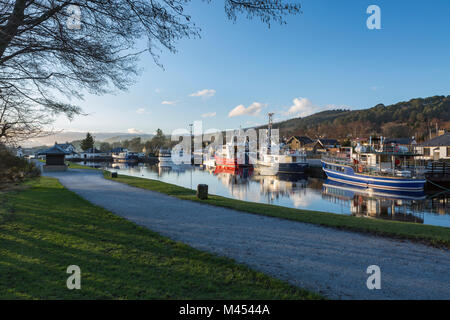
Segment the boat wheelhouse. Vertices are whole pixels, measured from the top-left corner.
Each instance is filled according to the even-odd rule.
[[[237,168],[252,167],[252,165],[250,162],[250,158],[248,144],[246,143],[240,147],[244,149],[243,152],[239,152],[239,146],[236,144],[228,143],[224,145],[216,152],[214,157],[216,166]]]
[[[274,113],[269,113],[268,131],[267,140],[263,145],[259,154],[259,158],[257,161],[257,167],[260,175],[294,174],[300,174],[304,173],[308,167],[308,164],[306,160],[306,153],[296,150],[291,150],[286,146],[272,141],[272,130]],[[275,153],[274,150],[280,150]]]
[[[337,182],[349,184],[365,188],[369,188],[385,190],[414,191],[423,191],[426,181],[424,174],[424,169],[416,159],[418,155],[414,146],[384,145],[382,138],[378,147],[371,144],[366,147],[358,145],[355,149],[354,153],[352,147],[333,155],[326,155],[321,159],[323,169],[329,179]]]
[[[112,151],[112,158],[114,162],[131,163],[137,163],[139,159],[139,157],[134,153],[130,152],[126,149],[120,148],[117,149]]]
[[[172,160],[171,150],[167,149],[160,149],[158,153],[158,165],[161,166],[167,166],[169,167],[173,165],[174,164]]]
[[[306,154],[302,152],[298,151],[290,150],[280,151],[280,154],[264,154],[260,155],[260,160],[257,161],[258,167],[260,174],[267,175],[273,175],[281,173],[304,173],[308,167],[308,164],[306,160]]]

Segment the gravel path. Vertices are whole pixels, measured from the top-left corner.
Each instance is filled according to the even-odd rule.
[[[88,170],[70,170],[64,173],[50,173],[46,175],[57,177],[64,186],[97,205],[170,238],[187,244],[196,248],[232,258],[262,272],[287,281],[297,286],[307,288],[333,299],[450,299],[450,251],[438,249],[406,241],[400,241],[332,229],[308,224],[249,214],[233,210],[185,201],[154,192],[133,187],[104,179],[100,172]],[[378,265],[381,269],[381,290],[369,290],[366,285],[367,276],[366,270],[369,265]]]

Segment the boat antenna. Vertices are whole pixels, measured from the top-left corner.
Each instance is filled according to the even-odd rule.
[[[271,133],[273,122],[273,115],[276,113],[272,112],[269,112],[268,115],[269,119],[268,126],[268,154],[270,154],[271,148]]]

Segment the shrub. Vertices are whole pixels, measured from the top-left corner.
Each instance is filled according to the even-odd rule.
[[[17,157],[12,154],[2,145],[0,145],[0,186],[6,184],[11,183],[20,182],[27,178],[36,177],[40,175],[40,170],[33,164],[24,159]]]

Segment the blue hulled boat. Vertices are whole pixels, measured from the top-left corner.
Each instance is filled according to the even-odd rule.
[[[423,191],[426,181],[423,168],[417,165],[416,156],[418,156],[413,147],[399,146],[384,146],[381,144],[378,148],[372,146],[365,147],[357,146],[354,153],[352,148],[348,148],[347,152],[341,152],[333,156],[327,155],[322,158],[322,167],[328,178],[333,181],[354,185],[359,187],[383,190],[410,191]]]
[[[257,166],[261,173],[268,172],[274,172],[274,174],[303,174],[308,167],[308,163],[306,161],[306,154],[298,151],[289,150],[276,154],[267,154],[261,155],[261,159],[257,161]]]

